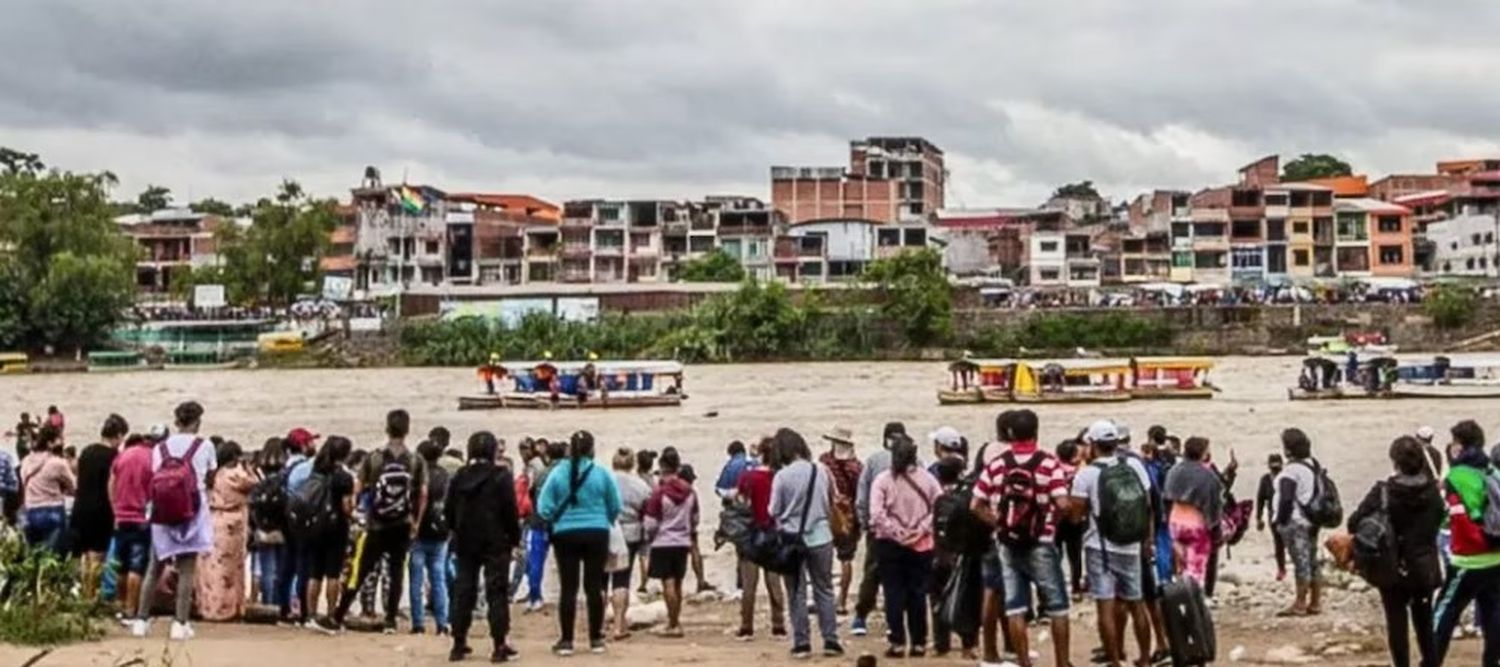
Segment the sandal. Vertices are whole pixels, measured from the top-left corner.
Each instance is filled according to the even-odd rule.
[[[628,631],[617,633],[612,636],[611,640],[615,642],[623,641],[629,639],[632,635],[632,633]]]

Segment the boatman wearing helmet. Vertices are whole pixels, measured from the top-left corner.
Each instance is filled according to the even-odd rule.
[[[485,383],[488,395],[494,395],[497,393],[496,386],[496,381],[502,379],[506,376],[506,371],[500,363],[501,359],[499,353],[490,353],[488,362],[478,367],[478,374],[481,380]]]

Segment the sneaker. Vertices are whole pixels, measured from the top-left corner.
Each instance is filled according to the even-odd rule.
[[[559,640],[552,648],[553,654],[560,657],[567,657],[572,656],[574,651],[573,642],[564,640]]]
[[[508,661],[520,658],[520,654],[513,646],[506,644],[495,650],[495,653],[503,653]]]
[[[606,646],[605,639],[600,638],[590,640],[590,653],[598,655],[606,653]]]
[[[868,635],[867,621],[864,617],[856,617],[851,623],[850,634],[856,637],[863,637]]]
[[[450,635],[450,631],[448,627],[444,626],[438,626],[435,631],[435,635],[439,637],[445,637]]]
[[[1151,654],[1150,661],[1152,665],[1171,665],[1172,661],[1171,654],[1165,650],[1159,650]]]
[[[753,630],[741,628],[735,635],[736,641],[746,642],[754,640],[754,634]]]
[[[844,649],[838,641],[834,640],[829,640],[824,643],[823,655],[826,657],[842,657],[845,653]]]
[[[528,603],[524,609],[524,613],[534,613],[543,611],[543,603],[539,601],[533,601]]]
[[[395,635],[397,632],[397,624],[393,621],[388,621],[383,625],[382,634],[387,635]]]
[[[280,617],[276,622],[276,627],[283,628],[297,628],[301,624],[294,618],[289,616],[287,617]]]
[[[305,623],[303,627],[310,631],[329,636],[336,636],[342,632],[342,626],[329,619],[310,619]]]
[[[142,619],[135,619],[130,621],[128,625],[130,633],[133,637],[142,638],[146,637],[149,631],[149,621]]]
[[[798,660],[802,660],[809,659],[812,654],[812,650],[810,646],[806,645],[798,645],[793,648],[791,652],[791,658]]]
[[[174,621],[170,629],[169,638],[174,641],[186,641],[194,638],[194,632],[190,625],[186,623],[181,623]]]
[[[466,645],[454,645],[450,651],[449,656],[449,662],[459,662],[464,660],[472,653],[472,649]]]

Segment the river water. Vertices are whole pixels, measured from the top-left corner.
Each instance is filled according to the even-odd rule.
[[[725,444],[737,438],[748,442],[783,425],[799,430],[818,449],[817,436],[837,426],[852,429],[865,452],[874,447],[885,421],[902,420],[919,440],[938,426],[954,425],[975,444],[993,437],[998,405],[938,406],[933,392],[947,380],[945,363],[883,362],[692,366],[686,372],[687,401],[679,408],[566,411],[457,411],[457,396],[481,391],[472,369],[260,370],[9,376],[0,378],[0,414],[8,419],[23,411],[39,412],[54,403],[67,415],[69,443],[85,445],[108,412],[120,412],[141,432],[152,422],[168,422],[174,404],[194,398],[206,406],[205,429],[254,448],[266,438],[300,425],[323,435],[343,434],[365,449],[380,445],[385,412],[401,406],[413,414],[414,434],[438,425],[449,427],[458,443],[474,430],[489,429],[511,443],[523,435],[562,437],[579,428],[594,432],[603,454],[619,446],[656,449],[674,445],[707,476],[718,468]],[[1487,428],[1498,427],[1490,418],[1499,400],[1439,400],[1290,402],[1285,389],[1294,383],[1301,361],[1293,357],[1224,358],[1210,376],[1224,391],[1212,400],[1038,406],[1044,443],[1055,443],[1102,417],[1123,421],[1141,438],[1150,424],[1163,424],[1174,434],[1207,436],[1214,444],[1215,460],[1224,461],[1233,447],[1242,464],[1239,495],[1250,498],[1267,454],[1279,450],[1278,432],[1289,426],[1301,427],[1313,438],[1315,453],[1350,496],[1387,471],[1386,447],[1394,437],[1431,424],[1445,439],[1447,428],[1460,419],[1474,418]]]

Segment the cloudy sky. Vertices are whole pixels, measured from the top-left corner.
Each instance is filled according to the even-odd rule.
[[[846,162],[849,139],[880,134],[921,134],[946,150],[951,171],[950,206],[1037,204],[1058,183],[1088,178],[1117,198],[1152,187],[1194,187],[1227,181],[1235,168],[1267,153],[1336,152],[1371,174],[1430,171],[1436,158],[1500,154],[1500,3],[1489,0],[1023,0],[431,0],[420,2],[317,0],[202,1],[0,0],[0,145],[41,153],[48,163],[76,170],[110,169],[121,177],[123,197],[155,182],[191,198],[252,199],[291,176],[321,195],[345,195],[367,165],[452,190],[531,192],[557,200],[589,196],[687,198],[716,192],[767,196],[769,164],[837,165]]]

